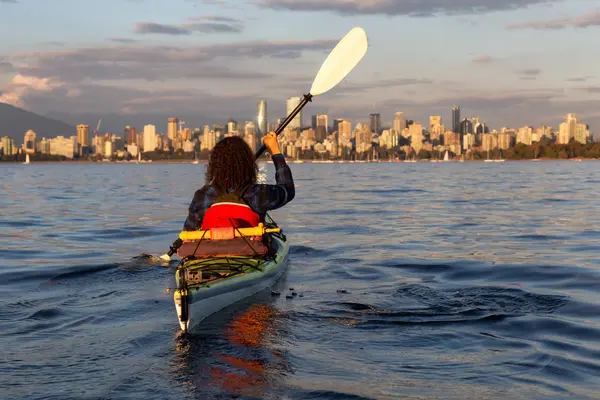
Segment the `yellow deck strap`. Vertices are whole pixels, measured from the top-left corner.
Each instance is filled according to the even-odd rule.
[[[276,233],[282,230],[279,228],[265,228],[261,222],[258,227],[244,228],[238,228],[234,230],[235,237],[252,237],[261,236],[266,233]],[[211,239],[210,230],[207,231],[199,230],[197,231],[183,231],[179,234],[179,238],[184,241],[189,241],[205,239]]]

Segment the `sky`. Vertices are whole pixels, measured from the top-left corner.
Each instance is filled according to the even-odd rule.
[[[241,121],[254,119],[258,99],[267,99],[269,122],[285,117],[285,98],[307,93],[319,68],[336,43],[354,26],[363,27],[370,41],[367,55],[339,86],[313,100],[304,110],[304,123],[310,123],[310,114],[327,113],[333,118],[347,118],[356,123],[367,121],[370,113],[379,112],[384,123],[390,124],[397,110],[427,126],[429,115],[441,115],[446,126],[451,127],[451,106],[460,105],[462,117],[480,117],[492,128],[549,125],[557,127],[566,113],[576,113],[583,122],[600,128],[600,0],[167,0],[0,0],[0,101],[44,115],[65,115],[69,122],[93,123],[85,119],[119,117],[119,121],[149,121],[166,130],[166,116],[192,118],[191,124],[224,123],[231,118]]]

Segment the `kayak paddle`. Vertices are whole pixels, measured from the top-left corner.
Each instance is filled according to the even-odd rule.
[[[355,68],[365,55],[368,47],[368,40],[365,31],[361,28],[355,27],[345,35],[331,52],[323,63],[314,80],[310,91],[297,106],[279,126],[275,132],[277,137],[296,116],[308,102],[311,102],[313,97],[325,93],[334,87],[340,82]],[[255,155],[255,159],[258,159],[266,149],[264,143]]]
[[[297,115],[307,103],[312,101],[312,98],[328,91],[334,87],[346,77],[358,64],[366,54],[368,47],[368,40],[365,31],[359,27],[355,27],[346,34],[338,43],[325,60],[318,72],[314,80],[311,88],[309,94],[304,95],[303,99],[298,105],[279,126],[275,132],[277,137]],[[170,251],[159,258],[165,261],[170,261],[173,254],[175,254],[182,243],[181,239],[177,239],[170,248]],[[260,149],[256,152],[255,157],[257,160],[264,152],[267,147],[263,144]]]

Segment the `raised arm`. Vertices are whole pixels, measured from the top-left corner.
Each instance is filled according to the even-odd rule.
[[[263,141],[271,155],[275,168],[276,185],[260,184],[251,186],[246,192],[244,196],[247,203],[259,214],[263,214],[270,210],[279,208],[290,202],[295,196],[295,188],[291,171],[285,160],[285,159],[279,148],[276,135],[273,131],[264,137]]]

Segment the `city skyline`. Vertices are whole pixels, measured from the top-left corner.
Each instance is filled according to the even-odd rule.
[[[597,139],[589,129],[589,125],[572,113],[566,114],[557,130],[550,126],[542,125],[538,127],[527,125],[519,128],[503,127],[499,130],[490,128],[480,117],[460,117],[460,106],[452,106],[451,127],[446,126],[442,117],[438,115],[429,115],[429,125],[423,125],[418,121],[407,119],[404,112],[396,112],[391,126],[382,126],[380,113],[370,113],[368,123],[357,123],[353,130],[351,121],[341,118],[334,118],[331,125],[328,113],[312,115],[308,126],[297,120],[289,124],[279,138],[283,153],[296,159],[308,150],[312,154],[327,154],[334,159],[383,151],[401,152],[405,155],[438,152],[450,152],[456,156],[471,156],[481,151],[500,150],[509,150],[520,144],[527,146],[544,141],[565,146],[574,141],[584,145],[597,143]],[[99,130],[100,120],[90,143],[89,124],[77,124],[75,136],[47,138],[30,129],[25,132],[22,148],[17,145],[12,137],[4,136],[0,144],[0,154],[36,153],[63,156],[70,158],[97,156],[105,158],[120,157],[137,157],[139,153],[154,153],[158,150],[172,154],[176,152],[195,153],[205,150],[210,151],[218,141],[227,136],[237,135],[242,136],[254,152],[262,136],[259,126],[267,126],[267,130],[273,131],[286,118],[278,119],[275,124],[270,123],[266,114],[267,100],[258,100],[255,119],[239,123],[231,119],[226,124],[216,123],[193,129],[183,127],[186,121],[173,117],[168,118],[166,132],[157,131],[154,124],[145,124],[142,133],[138,134],[134,126],[125,126],[122,136],[109,132],[102,134]],[[295,108],[300,98],[286,98],[286,107],[289,112]]]
[[[600,20],[597,1],[520,0],[509,3],[475,0],[468,3],[450,0],[441,8],[438,2],[383,1],[366,5],[357,1],[294,1],[270,0],[233,2],[177,1],[120,2],[113,0],[100,4],[53,1],[51,5],[22,0],[0,3],[1,13],[6,19],[0,26],[0,32],[15,39],[0,45],[0,100],[44,115],[67,114],[75,116],[89,114],[109,122],[111,118],[143,115],[180,115],[189,124],[200,125],[217,120],[249,120],[255,116],[257,99],[267,99],[271,116],[284,116],[286,107],[277,99],[301,96],[308,91],[312,77],[338,39],[356,24],[365,28],[372,46],[363,63],[338,87],[305,108],[305,115],[332,114],[352,121],[363,120],[371,113],[381,113],[383,125],[391,124],[394,112],[401,110],[416,120],[426,121],[429,115],[440,115],[448,121],[448,108],[456,104],[487,120],[489,126],[558,125],[566,112],[575,112],[595,127],[600,121],[600,79],[595,72],[598,57],[591,50]],[[34,28],[19,36],[25,14]],[[91,13],[96,20],[92,27],[84,22]],[[311,29],[289,29],[290,25],[307,26]],[[118,15],[109,11],[119,3]],[[65,30],[52,29],[59,23]]]

